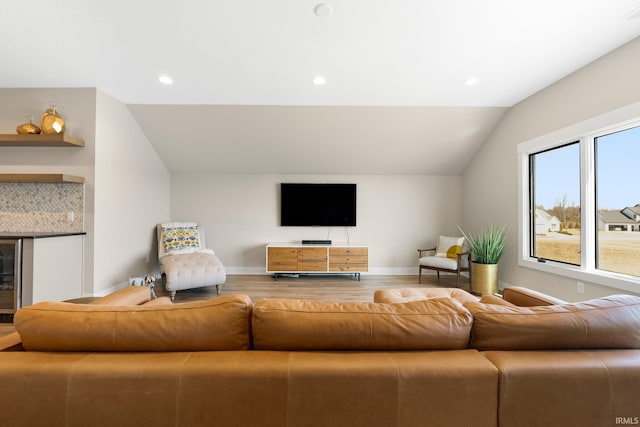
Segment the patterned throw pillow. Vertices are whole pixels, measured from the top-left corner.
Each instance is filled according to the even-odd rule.
[[[440,236],[439,239],[436,251],[436,256],[446,257],[456,259],[458,254],[462,253],[462,247],[464,243],[464,237],[456,237]]]
[[[166,253],[178,250],[193,248],[200,248],[199,233],[197,224],[193,223],[174,223],[162,227],[162,244]]]

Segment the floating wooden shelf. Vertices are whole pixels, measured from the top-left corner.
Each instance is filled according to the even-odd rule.
[[[85,142],[81,139],[60,134],[0,134],[0,146],[25,147],[85,147]]]
[[[0,182],[18,182],[41,183],[84,183],[84,177],[62,174],[0,174]]]

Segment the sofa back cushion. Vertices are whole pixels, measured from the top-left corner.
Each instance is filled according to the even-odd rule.
[[[374,302],[383,303],[403,303],[423,300],[431,298],[452,298],[457,300],[463,304],[467,302],[477,302],[479,298],[466,291],[456,288],[391,288],[378,290],[374,291]]]
[[[346,302],[342,303],[284,299],[266,299],[258,301],[254,306],[252,320],[253,345],[255,349],[270,350],[417,350],[434,349],[467,349],[472,320],[470,313],[458,302],[449,298],[441,298],[398,304],[388,304],[357,302]]]
[[[250,346],[250,323],[251,301],[247,295],[229,295],[196,302],[165,305],[108,306],[54,302],[43,302],[21,309],[15,314],[14,323],[25,350],[46,351],[184,351],[247,350]]]
[[[482,350],[524,350],[640,348],[640,297],[625,295],[615,295],[607,297],[578,303],[532,307],[524,307],[475,303],[464,304],[474,316],[470,347]]]

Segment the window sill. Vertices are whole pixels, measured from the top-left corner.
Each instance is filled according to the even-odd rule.
[[[600,271],[587,271],[577,266],[572,266],[547,260],[543,263],[534,258],[519,259],[520,266],[548,273],[562,276],[586,282],[605,286],[617,289],[636,293],[640,292],[640,278],[610,272]]]

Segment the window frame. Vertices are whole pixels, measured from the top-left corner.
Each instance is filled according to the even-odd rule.
[[[630,105],[572,125],[521,143],[517,145],[518,173],[518,265],[540,271],[632,292],[640,292],[640,277],[595,269],[597,225],[595,187],[595,149],[594,138],[601,135],[640,126],[640,102]],[[529,155],[563,146],[578,140],[580,147],[580,183],[581,229],[580,233],[582,252],[579,266],[548,260],[541,261],[530,255],[531,241],[530,192],[530,184]]]
[[[559,149],[576,144],[578,148],[578,157],[580,162],[582,147],[581,141],[577,140],[572,141],[554,146],[553,148],[541,150],[537,150],[527,155],[528,159],[527,168],[528,166],[528,184],[529,212],[534,213],[529,215],[529,230],[534,230],[536,226],[535,214],[536,206],[535,199],[531,193],[535,192],[536,188],[532,179],[531,168],[532,164],[532,156],[552,151],[556,149]],[[542,257],[536,257],[530,254],[534,253],[535,243],[535,239],[531,239],[531,232],[529,235],[529,249],[526,255],[534,259],[538,260]],[[545,257],[544,261],[537,261],[542,262],[553,261],[565,265],[576,265],[566,261],[554,260],[546,259]],[[578,183],[582,194],[582,182]],[[582,170],[582,164],[578,167]],[[582,241],[579,242],[582,246]]]

